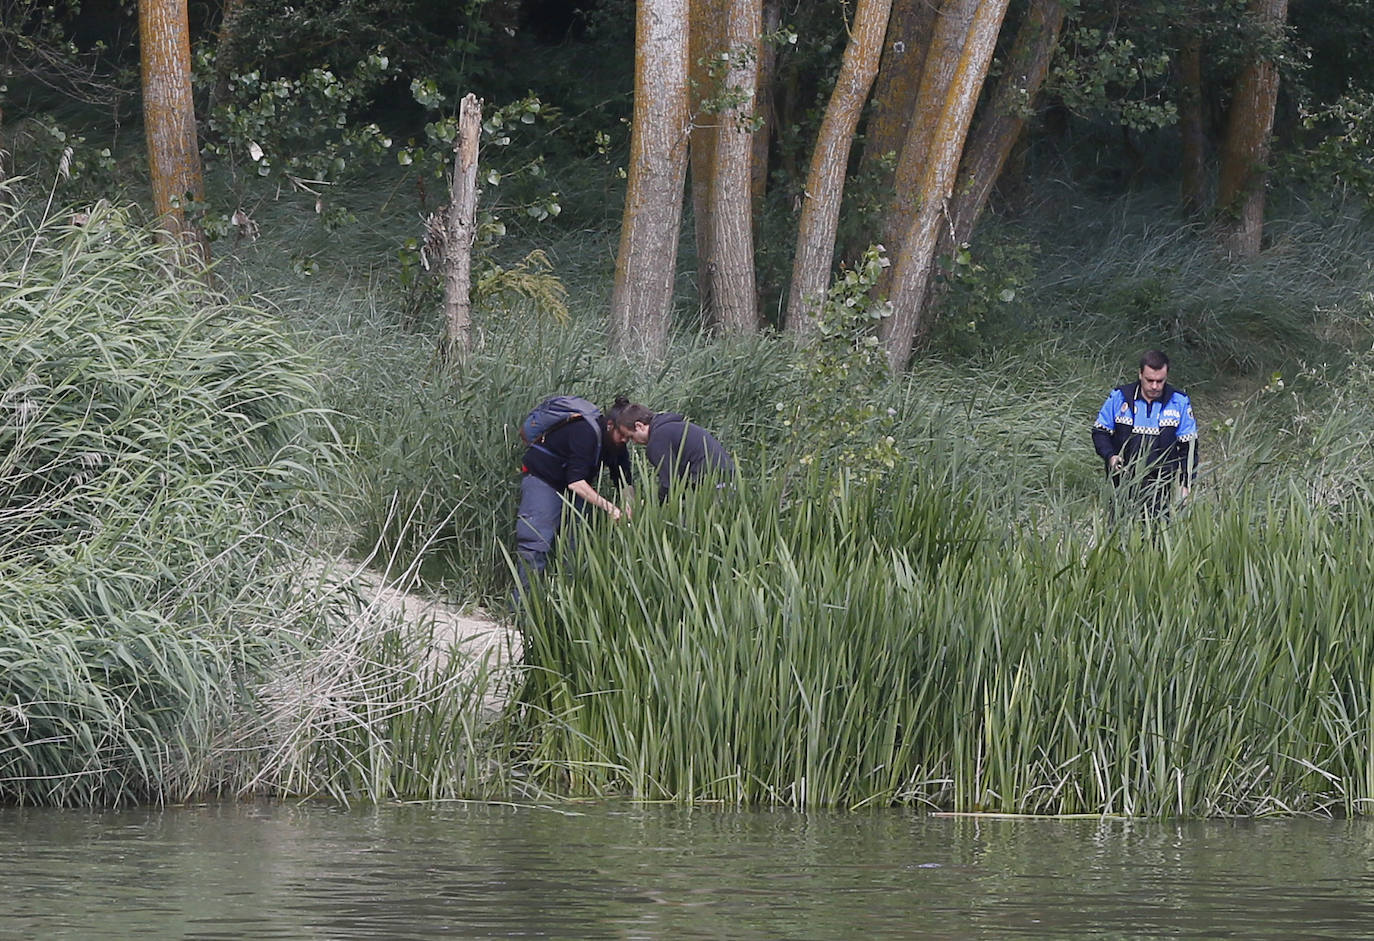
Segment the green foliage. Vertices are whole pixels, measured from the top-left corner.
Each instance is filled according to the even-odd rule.
[[[342,179],[352,161],[373,162],[391,147],[392,141],[376,123],[357,120],[363,109],[369,106],[378,88],[392,77],[395,68],[379,49],[358,62],[349,75],[341,76],[328,68],[309,68],[297,77],[270,77],[256,70],[230,76],[225,93],[207,120],[203,151],[207,158],[224,162],[232,177],[245,172],[296,188],[316,197],[317,208],[328,225],[338,225],[348,219],[335,208],[326,213],[322,197],[325,187]],[[228,219],[215,226],[213,219],[206,229],[212,234],[221,234],[227,229]],[[202,75],[213,62],[201,59]]]
[[[0,547],[0,795],[4,800],[91,804],[178,797],[220,786],[214,752],[244,697],[244,686],[278,656],[284,642],[266,629],[275,617],[274,575],[310,514],[327,511],[322,485],[337,454],[327,442],[306,362],[276,322],[228,301],[178,272],[174,250],[159,247],[121,211],[103,203],[80,215],[36,223],[12,214],[0,230],[0,330],[8,355],[0,367],[0,500],[6,520]]]
[[[1091,27],[1080,26],[1066,30],[1060,45],[1061,51],[1046,82],[1046,92],[1055,95],[1071,110],[1082,115],[1107,116],[1126,127],[1143,131],[1170,125],[1177,121],[1177,105],[1164,96],[1163,79],[1168,75],[1170,55],[1166,50],[1143,56],[1133,40]]]
[[[888,262],[881,246],[869,246],[857,268],[843,270],[827,292],[824,304],[814,321],[814,334],[798,359],[802,394],[793,402],[778,401],[776,408],[792,436],[787,451],[801,468],[816,463],[831,463],[848,468],[858,480],[867,480],[893,467],[899,455],[891,430],[891,412],[880,399],[888,383],[887,359],[876,332],[877,324],[892,313],[889,303],[873,298],[877,283]]]
[[[1304,130],[1317,132],[1315,143],[1304,151],[1289,158],[1284,169],[1290,175],[1318,189],[1351,194],[1368,203],[1374,202],[1374,90],[1345,94],[1333,103],[1304,113],[1302,120]]]
[[[694,801],[852,807],[903,802],[954,810],[1167,816],[1358,811],[1370,797],[1367,717],[1374,701],[1359,593],[1371,565],[1362,547],[1374,528],[1367,502],[1349,500],[1337,514],[1317,511],[1295,492],[1231,492],[1224,502],[1199,506],[1152,542],[1141,533],[1096,531],[1047,541],[1031,526],[995,534],[989,506],[951,487],[947,478],[907,467],[869,485],[831,492],[832,482],[813,475],[782,496],[779,481],[748,479],[729,497],[699,491],[640,514],[628,525],[591,527],[569,560],[570,574],[533,597],[527,620],[526,761],[536,782],[572,794]]]
[[[976,249],[967,244],[958,247],[953,254],[939,258],[936,289],[939,293],[934,344],[957,353],[971,354],[986,346],[986,337],[1000,333],[1026,306],[1020,294],[1034,276],[1035,247],[1027,243],[1000,238],[987,231],[992,226],[985,226]]]

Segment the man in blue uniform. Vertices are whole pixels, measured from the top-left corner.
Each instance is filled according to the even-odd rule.
[[[1178,500],[1186,497],[1195,477],[1198,463],[1197,429],[1188,395],[1167,383],[1169,360],[1164,353],[1153,349],[1140,358],[1138,381],[1114,388],[1099,412],[1092,431],[1094,445],[1114,486],[1128,485],[1143,498],[1146,515],[1157,518],[1167,510],[1176,489]]]

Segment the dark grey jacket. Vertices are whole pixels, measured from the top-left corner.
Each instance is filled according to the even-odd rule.
[[[735,468],[731,456],[711,433],[675,413],[658,413],[649,422],[649,436],[646,448],[648,460],[658,470],[660,500],[666,498],[672,480],[677,477],[696,484],[705,474],[715,474],[723,478],[733,475]]]

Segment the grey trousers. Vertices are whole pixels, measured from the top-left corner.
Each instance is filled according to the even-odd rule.
[[[566,504],[562,493],[536,476],[526,473],[521,478],[521,496],[516,525],[516,547],[521,591],[528,588],[531,573],[542,574],[547,566],[549,556],[553,551],[561,526]],[[585,503],[580,498],[572,497],[574,508],[579,512],[585,511]]]

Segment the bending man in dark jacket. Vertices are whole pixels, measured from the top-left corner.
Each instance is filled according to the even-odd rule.
[[[632,497],[630,465],[624,437],[615,432],[614,411],[604,418],[599,414],[570,421],[549,431],[541,441],[528,447],[522,458],[521,495],[516,526],[516,543],[521,587],[528,587],[530,572],[543,574],[561,528],[566,499],[570,499],[575,510],[581,513],[594,506],[618,520],[626,511],[598,492],[593,485],[603,468],[609,471],[614,482]]]
[[[612,412],[619,436],[626,440],[645,446],[648,459],[658,472],[660,501],[666,498],[673,480],[678,478],[695,484],[708,474],[726,478],[734,475],[734,463],[729,453],[711,433],[676,413],[654,413],[642,405],[622,399],[618,399]]]

